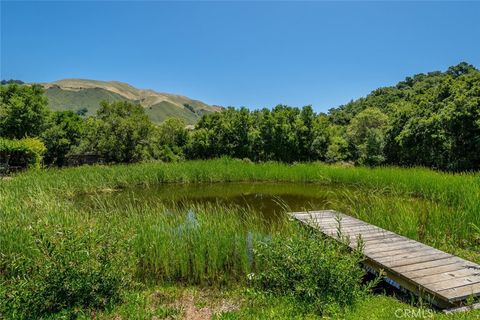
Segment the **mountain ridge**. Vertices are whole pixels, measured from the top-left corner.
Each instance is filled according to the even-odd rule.
[[[98,108],[100,101],[105,100],[111,102],[125,100],[142,105],[150,119],[156,123],[162,122],[168,117],[176,117],[184,119],[189,124],[194,124],[203,114],[208,113],[221,111],[223,107],[206,104],[200,100],[192,99],[183,95],[159,92],[151,89],[139,89],[127,83],[113,80],[109,81],[94,80],[88,79],[68,78],[51,82],[39,83],[45,90],[45,93],[48,98],[51,109],[56,110],[69,110],[76,111],[82,109],[86,109],[88,114],[94,114]]]

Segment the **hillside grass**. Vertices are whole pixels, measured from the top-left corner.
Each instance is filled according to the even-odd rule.
[[[85,107],[88,110],[87,115],[94,115],[99,108],[99,102],[102,101],[114,102],[128,100],[118,94],[99,88],[93,88],[85,89],[80,91],[64,90],[57,87],[51,87],[44,92],[48,99],[48,104],[51,109],[55,111],[59,111],[70,110],[74,112]]]
[[[183,119],[188,124],[193,124],[200,118],[200,114],[204,112],[213,112],[220,111],[220,108],[206,104],[198,100],[194,100],[184,96],[166,93],[160,93],[149,90],[138,89],[128,84],[115,81],[108,82],[104,81],[77,79],[64,79],[47,85],[45,92],[49,102],[49,106],[52,110],[57,111],[69,110],[74,111],[84,108],[88,110],[87,115],[94,115],[98,108],[101,101],[115,102],[118,101],[130,101],[134,103],[140,103],[145,109],[146,113],[152,122],[159,124],[169,117],[175,117]],[[184,104],[188,104],[194,108],[195,113],[184,107]],[[69,88],[82,88],[72,90]]]
[[[188,124],[192,124],[196,123],[200,116],[184,107],[179,107],[167,101],[164,101],[148,107],[145,107],[145,111],[151,121],[155,123],[160,123],[166,119],[170,117],[179,118],[184,120]]]

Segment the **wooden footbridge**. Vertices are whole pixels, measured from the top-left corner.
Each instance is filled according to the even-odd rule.
[[[361,239],[365,259],[363,263],[367,270],[378,273],[381,269],[389,282],[398,287],[411,292],[442,309],[461,307],[469,297],[480,296],[480,265],[460,258],[415,241],[341,213],[330,210],[302,212],[291,213],[294,218],[320,231],[326,235],[340,241],[347,240],[346,244],[354,250],[359,242],[357,238]]]

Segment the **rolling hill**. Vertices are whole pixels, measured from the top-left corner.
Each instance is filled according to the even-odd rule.
[[[144,107],[147,114],[152,121],[156,123],[160,123],[168,117],[177,117],[185,120],[187,124],[193,124],[205,113],[221,111],[222,107],[209,105],[197,100],[194,100],[184,96],[166,93],[161,93],[147,89],[138,89],[126,83],[115,81],[105,81],[78,79],[66,79],[48,83],[41,83],[45,90],[45,93],[48,98],[50,108],[54,110],[70,110],[75,111],[85,108],[87,111],[87,115],[94,114],[99,106],[99,102],[103,100],[112,101],[126,100],[140,104]]]

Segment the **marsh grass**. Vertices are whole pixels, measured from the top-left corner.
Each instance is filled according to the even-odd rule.
[[[46,313],[67,308],[98,308],[120,299],[122,289],[140,283],[174,283],[212,285],[225,285],[242,282],[258,266],[251,255],[255,244],[277,235],[287,237],[299,231],[284,219],[274,224],[262,220],[249,209],[219,205],[168,208],[158,203],[133,203],[129,205],[100,201],[93,207],[79,207],[74,201],[80,194],[99,194],[133,186],[147,187],[163,183],[261,182],[297,182],[352,186],[360,191],[347,191],[332,201],[332,207],[388,229],[459,253],[468,258],[477,259],[480,218],[480,177],[474,174],[446,174],[425,169],[375,168],[350,168],[330,166],[317,163],[288,165],[275,163],[253,164],[235,160],[220,159],[167,164],[149,163],[130,165],[85,167],[31,171],[17,175],[12,180],[0,180],[0,278],[2,295],[13,292],[11,288],[23,283],[24,287],[43,286],[55,273],[44,266],[54,266],[61,261],[81,266],[82,273],[71,273],[68,267],[58,274],[64,276],[55,289],[31,291],[52,293],[49,299],[21,293],[7,305],[3,304],[0,313],[19,312],[34,300],[40,302],[38,309]],[[110,274],[114,290],[104,296],[89,296],[85,294],[103,274]],[[75,288],[72,300],[66,300],[64,286]],[[68,252],[83,251],[83,260],[77,262]],[[38,244],[48,238],[53,255]],[[427,208],[417,204],[416,199],[423,199],[432,204]],[[84,251],[74,245],[83,241],[87,242]],[[28,261],[29,268],[20,268],[21,261]],[[64,230],[70,230],[74,236],[70,241]],[[106,260],[102,252],[110,252]],[[88,234],[90,241],[81,238]],[[43,306],[41,301],[53,303]]]

